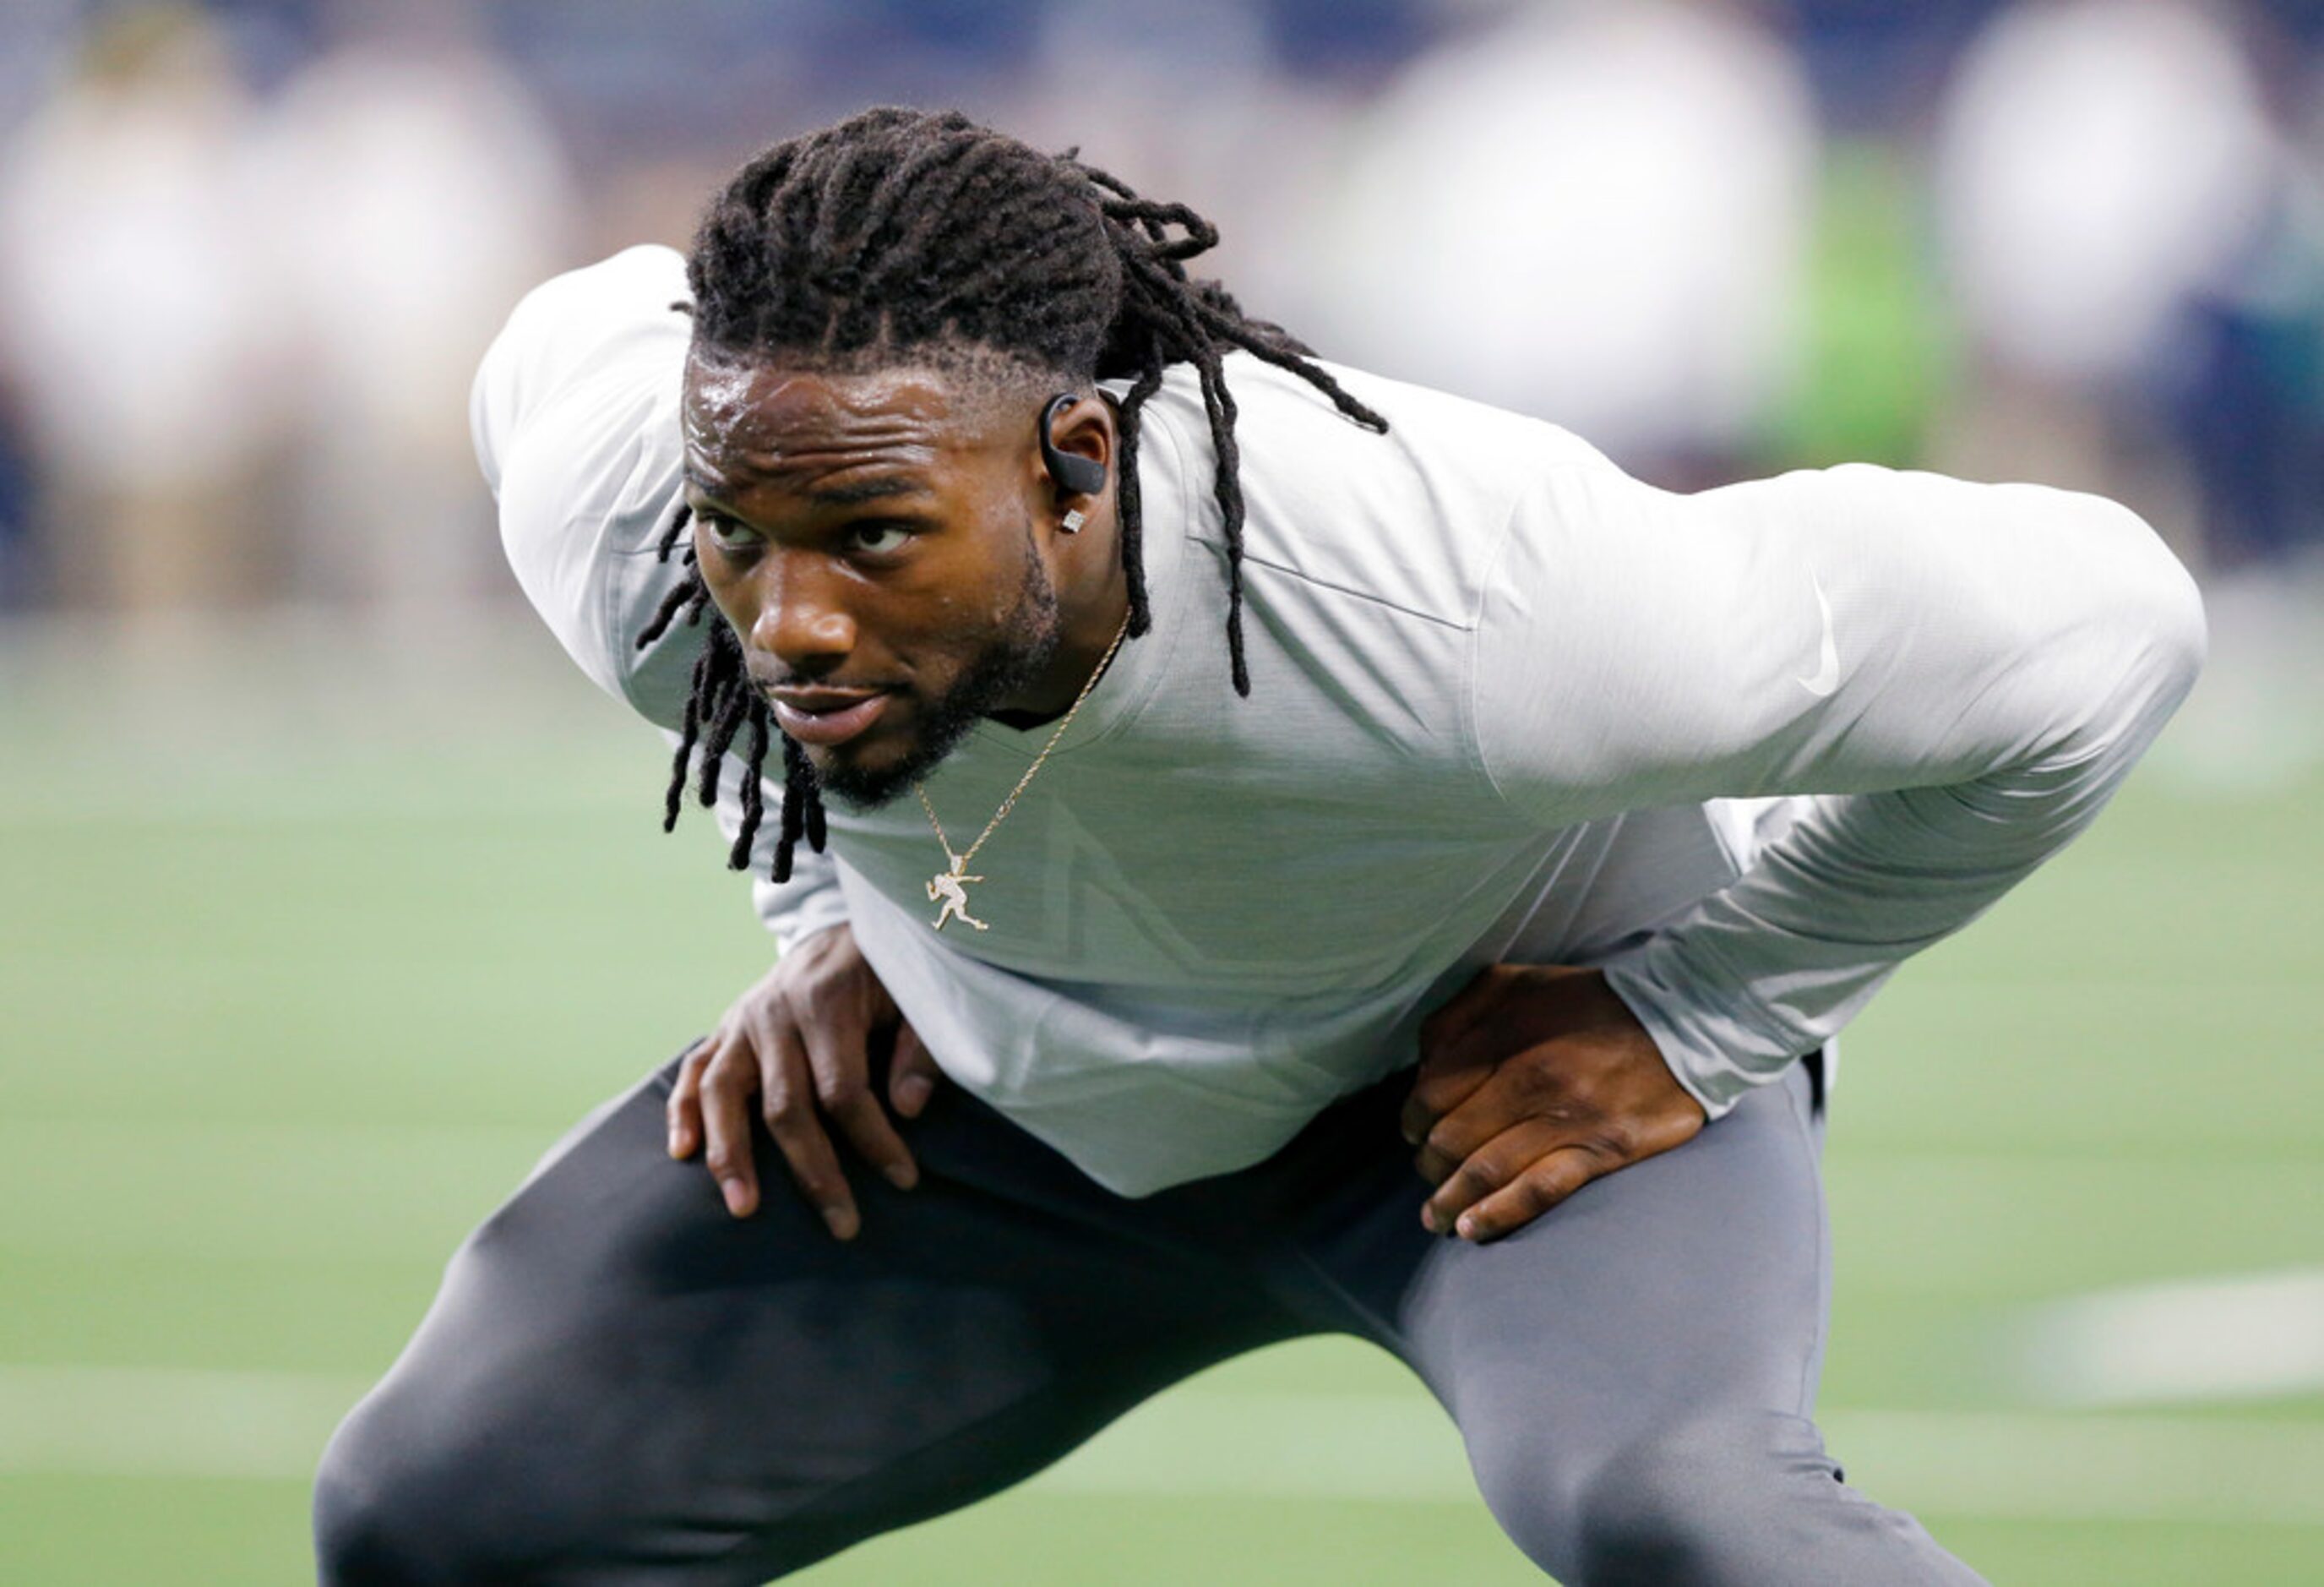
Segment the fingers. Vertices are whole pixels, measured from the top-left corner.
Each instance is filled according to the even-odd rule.
[[[1414,1086],[1404,1105],[1398,1125],[1406,1142],[1421,1147],[1446,1117],[1468,1103],[1490,1079],[1495,1070],[1490,1063],[1480,1062],[1456,1066],[1425,1059],[1416,1073]]]
[[[867,1161],[899,1189],[908,1189],[918,1183],[917,1164],[895,1129],[869,1080],[868,1027],[851,1019],[814,1020],[800,1033],[818,1104],[847,1141]]]
[[[1413,1089],[1406,1098],[1400,1118],[1400,1128],[1407,1142],[1420,1146],[1443,1120],[1470,1102],[1492,1079],[1497,1065],[1486,1057],[1469,1058],[1451,1056],[1451,1049],[1424,1050],[1424,1058],[1416,1071]]]
[[[908,1022],[899,1022],[895,1038],[889,1079],[890,1102],[899,1114],[907,1119],[918,1118],[933,1094],[941,1074],[927,1051]]]
[[[1440,1120],[1463,1104],[1490,1078],[1498,1054],[1480,1048],[1470,1040],[1498,1000],[1501,985],[1500,966],[1487,966],[1424,1022],[1419,1036],[1421,1061],[1399,1121],[1406,1141],[1419,1147]]]
[[[1421,1176],[1434,1185],[1442,1185],[1481,1149],[1520,1123],[1556,1122],[1558,1115],[1545,1114],[1523,1085],[1523,1076],[1512,1067],[1464,1069],[1462,1075],[1471,1078],[1462,1094],[1434,1119],[1419,1142],[1414,1164]]]
[[[761,1116],[802,1195],[822,1217],[835,1239],[852,1240],[860,1228],[860,1213],[823,1121],[817,1088],[806,1049],[795,1027],[767,1021],[754,1028],[761,1088]]]
[[[748,1215],[758,1205],[758,1187],[752,1148],[752,1103],[760,1084],[757,1062],[749,1039],[730,1027],[724,1027],[704,1049],[696,1088],[706,1166],[717,1184],[729,1212],[738,1217]],[[695,1068],[696,1055],[692,1055],[684,1068]]]
[[[699,1040],[683,1057],[666,1109],[669,1155],[681,1161],[692,1155],[701,1142],[701,1112],[698,1093],[702,1071],[713,1048],[713,1038]]]
[[[1481,1241],[1506,1235],[1565,1198],[1584,1184],[1683,1144],[1701,1130],[1700,1120],[1679,1113],[1614,1113],[1596,1107],[1566,1105],[1538,1112],[1528,1105],[1524,1084],[1497,1085],[1438,1124],[1423,1149],[1418,1165],[1437,1187],[1422,1209],[1422,1224],[1431,1232]]]
[[[800,1191],[838,1239],[854,1238],[862,1218],[835,1142],[844,1140],[900,1189],[913,1188],[919,1171],[872,1082],[868,1045],[874,1033],[892,1027],[898,1035],[887,1095],[904,1117],[918,1114],[933,1093],[936,1067],[843,929],[815,936],[736,1000],[715,1035],[682,1058],[667,1108],[669,1152],[680,1159],[700,1150],[731,1213],[746,1217],[759,1207],[761,1193],[754,1159],[756,1130],[762,1122]]]
[[[1448,1228],[1461,1238],[1481,1242],[1510,1234],[1619,1164],[1608,1159],[1600,1148],[1582,1144],[1560,1147],[1536,1159],[1490,1194],[1451,1215],[1439,1211],[1434,1198],[1424,1211],[1424,1223],[1435,1232]]]
[[[1423,1207],[1423,1224],[1435,1233],[1452,1228],[1456,1217],[1470,1205],[1516,1180],[1534,1161],[1562,1147],[1572,1145],[1570,1131],[1549,1121],[1525,1119],[1454,1158],[1452,1166],[1434,1178],[1437,1187]]]
[[[1703,1110],[1674,1078],[1650,1035],[1597,972],[1563,966],[1495,965],[1481,972],[1423,1026],[1423,1060],[1405,1112],[1404,1129],[1419,1148],[1415,1167],[1436,1187],[1422,1212],[1429,1230],[1483,1240],[1508,1233],[1593,1178],[1681,1144],[1702,1128]]]

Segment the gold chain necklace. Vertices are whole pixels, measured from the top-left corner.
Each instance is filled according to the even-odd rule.
[[[967,911],[966,885],[985,880],[982,876],[964,873],[966,865],[1010,812],[1021,794],[1042,768],[1112,660],[1129,629],[1128,614],[1074,702],[1037,756],[973,842],[963,852],[954,852],[921,782],[916,780],[913,786],[950,864],[947,870],[939,872],[926,884],[927,900],[942,904],[933,926],[939,933],[951,919],[957,918],[978,931],[988,929],[988,923],[973,917]]]

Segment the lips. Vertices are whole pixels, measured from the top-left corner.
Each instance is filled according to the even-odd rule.
[[[783,690],[770,697],[771,709],[782,732],[802,744],[829,747],[852,740],[871,728],[881,716],[891,697],[885,691],[850,691],[818,689]]]

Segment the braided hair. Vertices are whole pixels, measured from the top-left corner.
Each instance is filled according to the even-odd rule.
[[[1194,367],[1217,460],[1213,487],[1227,549],[1230,672],[1238,695],[1250,694],[1241,623],[1243,498],[1224,355],[1238,348],[1305,379],[1351,420],[1382,433],[1387,421],[1346,392],[1281,328],[1250,317],[1218,283],[1189,278],[1185,262],[1216,245],[1217,228],[1186,205],[1144,199],[1121,180],[1066,153],[1051,157],[955,114],[882,107],[770,148],[745,165],[712,202],[687,262],[695,352],[854,371],[908,355],[945,364],[999,362],[1081,391],[1109,378],[1130,382],[1120,403],[1117,511],[1133,637],[1148,630],[1138,463],[1141,411],[1174,362]],[[741,826],[728,863],[744,869],[763,817],[762,767],[779,736],[786,776],[771,879],[788,881],[798,839],[821,851],[826,829],[816,775],[798,744],[773,730],[766,703],[748,678],[739,639],[715,621],[695,669],[666,798],[664,830],[674,827],[698,749],[697,800],[715,803],[723,756],[747,733]],[[641,650],[678,623],[698,624],[711,598],[689,546],[680,547],[691,512],[681,504],[657,548],[663,562],[679,553],[687,570],[638,639]]]

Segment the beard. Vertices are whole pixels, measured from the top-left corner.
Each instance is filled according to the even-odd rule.
[[[1026,574],[1010,613],[946,691],[926,706],[915,743],[902,760],[876,769],[854,766],[837,759],[820,766],[810,758],[808,767],[820,790],[850,808],[864,812],[889,804],[932,771],[979,721],[998,712],[1046,675],[1058,650],[1062,628],[1056,592],[1038,555],[1028,555]]]

